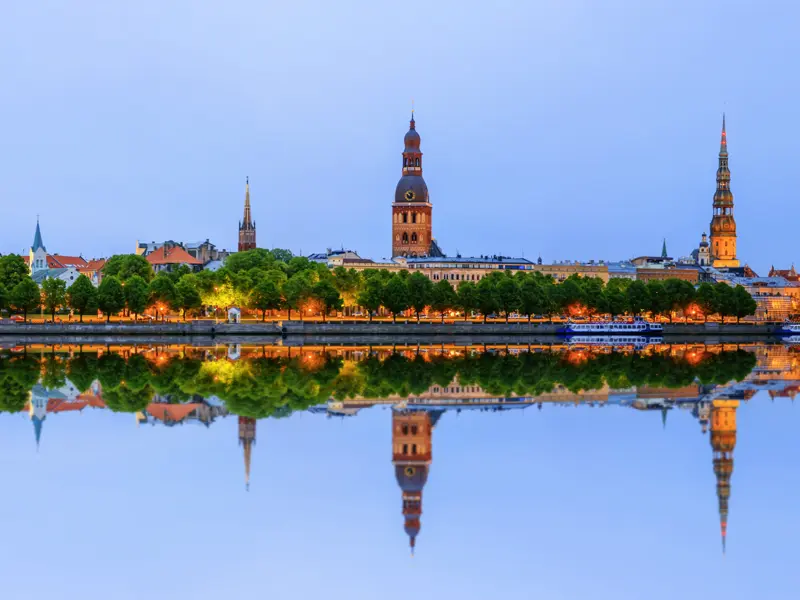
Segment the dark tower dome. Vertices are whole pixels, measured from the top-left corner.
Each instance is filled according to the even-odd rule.
[[[428,202],[428,189],[424,180],[421,176],[411,175],[404,175],[398,182],[395,194],[395,202],[399,203],[404,202]]]
[[[409,131],[405,134],[404,138],[405,152],[414,152],[419,151],[421,140],[420,136],[415,128],[415,121],[412,114]]]

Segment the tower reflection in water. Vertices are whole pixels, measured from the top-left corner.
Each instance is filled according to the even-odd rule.
[[[137,423],[172,427],[193,422],[208,426],[232,413],[238,416],[238,440],[243,452],[245,489],[249,488],[258,419],[287,416],[295,410],[340,417],[354,416],[364,409],[378,405],[391,406],[392,463],[401,495],[403,526],[413,555],[422,526],[423,494],[432,463],[433,430],[445,412],[466,410],[489,411],[523,410],[533,406],[616,406],[661,413],[665,423],[669,410],[685,410],[698,419],[703,433],[710,429],[723,553],[726,545],[738,406],[762,389],[771,397],[794,397],[800,387],[797,348],[764,344],[741,346],[705,345],[664,345],[641,352],[623,348],[578,348],[566,346],[478,348],[436,347],[404,349],[370,347],[304,348],[238,346],[233,353],[226,347],[122,347],[118,348],[28,347],[0,353],[0,410],[29,413],[38,449],[48,416],[96,408],[135,413]]]

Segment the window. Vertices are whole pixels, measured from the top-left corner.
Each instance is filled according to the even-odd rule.
[[[406,444],[404,444],[402,450],[402,454],[408,454],[408,445]]]
[[[404,156],[403,163],[403,167],[407,167],[408,165],[408,159],[405,157]]]
[[[402,236],[402,243],[404,244],[408,244],[409,242],[409,240],[407,232],[404,232]]]
[[[421,159],[417,158],[415,160],[415,166],[418,167],[420,166],[420,160]]]
[[[407,223],[408,221],[408,213],[403,213],[402,221],[403,223]]]
[[[412,232],[411,241],[413,243],[417,243],[417,235],[415,231],[413,234]]]
[[[411,431],[412,435],[417,435],[418,431],[418,427],[415,425],[414,424],[411,428]]]
[[[417,222],[417,215],[416,213],[412,213],[412,223],[416,224]]]
[[[417,453],[417,445],[415,444],[412,445],[411,453],[412,455],[416,455]]]
[[[402,428],[402,434],[404,435],[408,435],[409,430],[408,425],[403,425]]]

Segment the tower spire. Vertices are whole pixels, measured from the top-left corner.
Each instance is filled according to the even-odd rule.
[[[250,199],[249,176],[246,176],[246,183],[243,219],[240,223],[239,228],[239,236],[238,251],[244,251],[256,248],[256,225],[252,218]]]
[[[720,151],[720,155],[727,154],[727,150],[726,127],[726,121],[725,114],[723,111],[723,117],[721,134]]]
[[[668,256],[666,242],[666,238],[663,238],[662,247],[661,257],[666,259]]]

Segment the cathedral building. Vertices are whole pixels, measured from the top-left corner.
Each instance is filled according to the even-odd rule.
[[[402,492],[402,511],[405,523],[404,529],[408,536],[412,555],[416,545],[416,538],[420,531],[422,508],[422,492],[426,483],[432,458],[432,431],[442,412],[393,410],[392,415],[392,430],[393,462],[397,482]]]
[[[256,248],[256,223],[252,219],[250,200],[249,177],[246,180],[246,187],[243,220],[239,222],[238,250],[240,252]]]
[[[427,256],[444,256],[432,236],[432,210],[427,187],[422,175],[422,153],[420,149],[420,136],[416,130],[414,117],[412,112],[410,127],[404,138],[402,175],[396,187],[395,197],[392,206],[392,256],[420,257]]]
[[[728,156],[725,121],[725,116],[723,115],[720,149],[719,154],[719,164],[717,172],[717,187],[713,200],[713,215],[710,227],[710,249],[712,266],[716,268],[736,268],[740,266],[736,251],[737,240],[736,225],[733,213],[734,203],[733,195],[730,189],[730,173],[728,165]]]
[[[717,399],[712,401],[711,412],[711,443],[713,451],[713,467],[717,482],[717,494],[723,554],[725,552],[728,520],[728,506],[731,489],[731,477],[733,470],[733,453],[736,442],[737,429],[736,418],[736,411],[739,405],[739,400]]]

